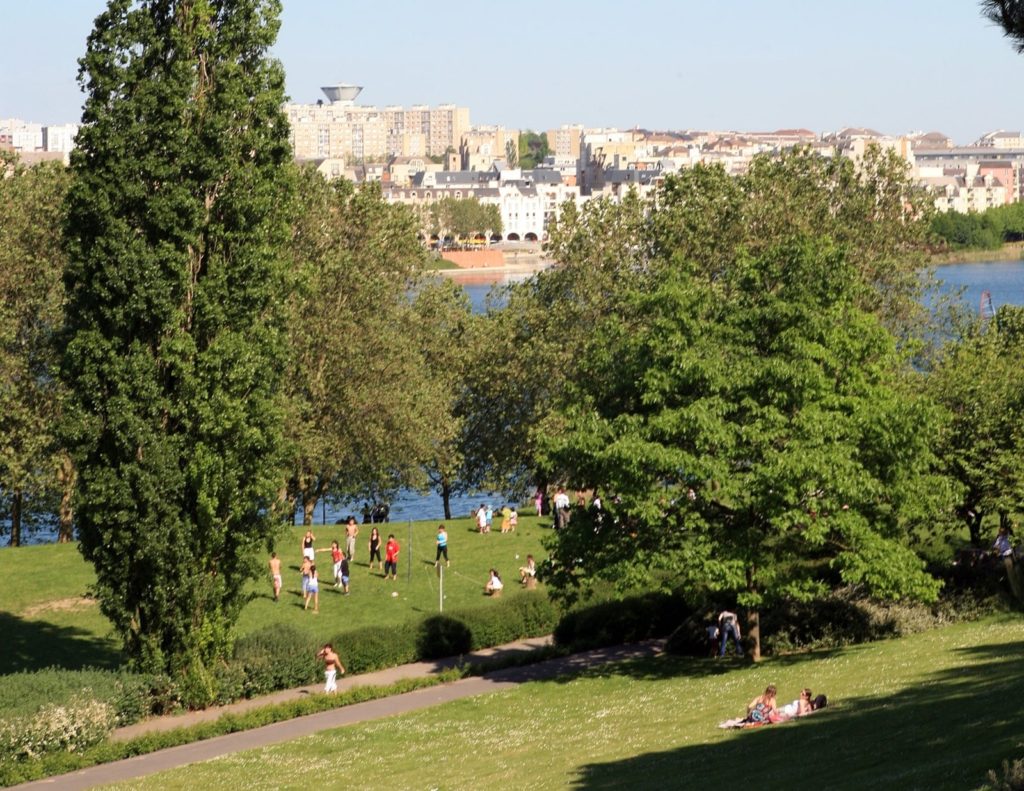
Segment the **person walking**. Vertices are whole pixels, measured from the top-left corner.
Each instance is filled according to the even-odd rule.
[[[399,554],[400,548],[399,544],[393,534],[389,534],[388,540],[385,546],[384,575],[386,580],[389,576],[393,580],[397,580],[397,559]]]
[[[273,591],[273,599],[276,603],[279,600],[282,585],[281,566],[281,562],[276,552],[272,552],[268,565],[272,577]]]
[[[734,640],[736,654],[739,658],[743,656],[743,651],[741,643],[741,633],[738,616],[734,613],[725,609],[720,614],[718,618],[718,622],[720,641],[719,657],[724,657],[728,640],[731,635]]]
[[[450,566],[448,551],[448,535],[444,524],[440,524],[438,530],[436,538],[436,548],[435,567],[438,566],[442,555],[444,556],[446,568]]]
[[[331,644],[327,642],[317,654],[315,658],[324,660],[325,666],[325,693],[332,693],[337,691],[336,678],[338,673],[345,674],[345,669],[342,664],[338,655]]]

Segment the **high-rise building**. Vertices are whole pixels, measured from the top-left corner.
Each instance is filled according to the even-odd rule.
[[[382,161],[392,156],[436,156],[458,150],[463,132],[469,128],[469,110],[449,104],[431,108],[418,104],[407,110],[398,106],[377,107],[356,105],[354,101],[363,88],[357,86],[341,84],[322,88],[329,101],[315,104],[286,104],[284,108],[291,127],[291,140],[296,159],[339,158],[353,162],[369,162]]]

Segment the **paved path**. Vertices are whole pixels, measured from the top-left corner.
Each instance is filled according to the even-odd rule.
[[[460,680],[446,684],[339,708],[262,727],[156,752],[14,787],[18,789],[56,789],[74,791],[127,780],[244,750],[280,743],[324,730],[395,715],[463,698],[504,690],[524,682],[552,678],[608,663],[655,655],[661,650],[661,640],[644,643],[600,649]],[[446,664],[438,662],[413,664],[343,680],[346,686],[387,684],[394,680],[439,672]],[[150,726],[149,730],[178,727],[215,718],[235,707],[223,707],[210,716],[205,712],[196,712],[176,717],[158,718],[131,728]],[[234,706],[247,705],[251,708],[308,694],[317,687],[288,691]],[[529,650],[533,640],[488,650],[490,657],[503,652]],[[154,727],[155,723],[172,720],[172,725]],[[128,739],[125,728],[118,735]]]

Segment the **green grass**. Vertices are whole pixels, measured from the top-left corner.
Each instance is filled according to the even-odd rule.
[[[910,637],[831,652],[785,657],[750,666],[665,658],[593,670],[575,678],[525,684],[515,689],[333,731],[156,775],[118,788],[163,789],[215,787],[305,789],[326,782],[352,788],[713,788],[753,784],[760,788],[897,789],[961,789],[978,787],[1003,758],[1023,755],[1021,723],[1024,712],[1024,625],[1018,616],[942,628]],[[829,695],[832,707],[803,720],[754,730],[722,732],[715,723],[738,714],[767,683],[776,683],[787,702],[805,685]]]
[[[289,529],[276,548],[282,559],[284,587],[280,602],[273,603],[269,572],[249,586],[253,598],[243,611],[237,629],[239,636],[290,622],[318,639],[329,639],[347,630],[368,626],[397,627],[438,611],[440,581],[434,566],[437,521],[383,524],[383,537],[393,531],[401,545],[398,581],[390,582],[367,567],[369,526],[360,526],[355,560],[351,569],[351,594],[346,597],[332,587],[330,554],[317,553],[317,564],[321,579],[320,612],[303,611],[299,568],[304,527]],[[0,674],[53,666],[75,669],[86,667],[116,668],[121,662],[118,641],[112,636],[110,623],[86,595],[95,578],[92,570],[73,545],[47,545],[0,550],[0,579],[6,580],[0,599],[0,628],[4,637],[4,649],[0,651]],[[485,603],[482,591],[490,566],[497,567],[507,584],[504,597],[527,595],[515,583],[527,553],[542,558],[541,537],[545,533],[536,517],[520,516],[518,531],[501,536],[496,527],[490,535],[477,535],[469,518],[448,521],[450,566],[444,577],[445,610]],[[317,548],[327,548],[335,538],[344,544],[342,525],[313,525]]]

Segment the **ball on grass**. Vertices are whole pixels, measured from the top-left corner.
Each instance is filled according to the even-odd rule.
[[[392,591],[391,596],[394,597],[398,597],[399,595],[398,591]]]

